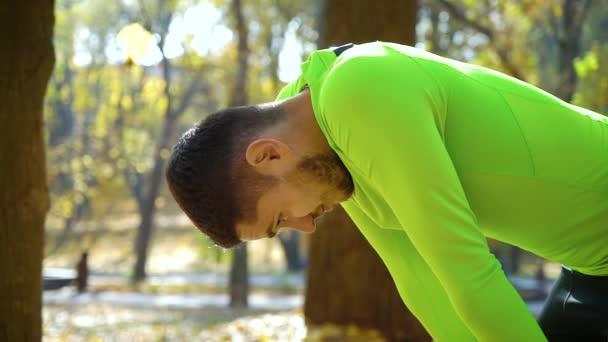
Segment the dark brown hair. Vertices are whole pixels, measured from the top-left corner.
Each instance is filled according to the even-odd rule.
[[[238,222],[254,223],[257,218],[257,202],[261,195],[276,183],[274,177],[260,175],[245,161],[245,152],[250,142],[259,137],[264,130],[280,122],[286,115],[279,106],[244,106],[228,108],[212,114],[182,135],[173,149],[166,172],[167,182],[175,200],[195,225],[217,245],[226,248],[234,247],[241,242],[236,233],[235,228]]]

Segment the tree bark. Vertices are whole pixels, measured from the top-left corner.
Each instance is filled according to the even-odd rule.
[[[248,306],[249,283],[248,278],[248,270],[247,245],[244,243],[233,250],[230,274],[230,286],[229,290],[230,294],[230,307],[240,308],[244,308]]]
[[[244,18],[242,4],[241,0],[233,0],[231,4],[231,9],[236,21],[236,31],[238,39],[237,44],[237,50],[238,66],[233,90],[231,96],[229,106],[237,106],[244,105],[248,102],[247,87],[247,78],[249,67],[249,63],[248,28]],[[248,303],[249,284],[248,279],[247,244],[243,242],[233,253],[229,282],[230,292],[230,307],[246,307]]]
[[[163,56],[162,62],[163,78],[165,82],[165,86],[164,95],[167,100],[167,106],[164,115],[164,121],[161,129],[160,140],[156,147],[154,164],[152,169],[145,179],[148,186],[141,186],[134,194],[138,201],[140,217],[140,223],[137,230],[137,234],[135,242],[136,261],[134,265],[132,276],[132,281],[137,282],[146,278],[146,267],[149,245],[152,238],[154,227],[154,219],[156,211],[156,199],[159,195],[166,160],[163,156],[163,152],[170,149],[173,135],[178,118],[183,114],[199,88],[197,79],[192,81],[181,98],[179,105],[175,105],[175,96],[171,95],[172,66],[169,60]]]
[[[153,231],[154,218],[156,210],[155,202],[159,192],[162,179],[165,159],[162,156],[162,151],[169,148],[172,134],[176,120],[176,115],[172,109],[173,98],[170,93],[171,79],[171,65],[167,58],[163,56],[162,62],[163,70],[163,76],[165,83],[165,96],[167,99],[167,107],[164,117],[160,140],[155,150],[155,156],[154,165],[148,178],[146,179],[148,184],[147,191],[143,195],[139,209],[140,215],[140,223],[138,227],[135,243],[136,263],[135,261],[132,277],[132,282],[138,282],[146,278],[146,266],[149,246]]]
[[[559,53],[558,58],[558,74],[560,75],[555,92],[556,96],[567,102],[571,101],[576,88],[576,84],[578,79],[574,66],[574,59],[580,55],[582,30],[591,2],[588,0],[578,1],[580,0],[565,0],[562,5],[561,26],[561,30],[556,31],[564,33],[557,37]]]
[[[166,160],[164,152],[170,150],[176,123],[191,103],[200,87],[200,79],[196,75],[181,96],[177,97],[171,93],[174,68],[169,59],[164,55],[164,50],[161,62],[163,80],[165,84],[164,89],[164,96],[167,102],[159,140],[154,152],[154,163],[151,171],[145,175],[139,175],[135,173],[127,174],[126,179],[134,179],[130,186],[137,203],[140,216],[140,223],[137,230],[134,247],[136,259],[131,278],[134,283],[144,280],[147,276],[146,271],[147,258],[150,244],[154,231],[154,220],[156,212],[156,200],[160,192]],[[161,38],[159,44],[163,48],[175,10],[169,6],[166,0],[158,0],[159,9],[156,21]],[[146,27],[151,28],[153,24],[144,5],[140,1],[140,8]]]
[[[300,233],[293,231],[286,231],[278,235],[277,236],[282,247],[285,257],[287,264],[287,272],[298,272],[302,270],[304,266],[304,263],[300,255]]]
[[[326,43],[323,45],[341,45],[347,43],[360,43],[380,40],[415,45],[415,33],[417,0],[394,1],[388,0],[371,1],[361,0],[324,0],[324,8],[321,12],[324,16],[319,23],[322,27],[319,42]]]
[[[360,326],[378,329],[391,341],[429,341],[430,337],[414,316],[405,307],[387,270],[381,260],[343,210],[337,208],[320,222],[318,231],[311,236],[310,257],[304,312],[307,321],[316,324],[326,323],[347,324],[353,323]],[[327,0],[321,13],[325,13],[321,20],[326,26],[320,30],[325,41],[320,42],[320,47],[340,45],[349,42],[358,43],[379,40],[390,41],[412,45],[415,43],[415,30],[417,5],[416,1],[393,1],[387,0],[372,2],[361,0],[354,1],[342,0]]]
[[[0,58],[0,123],[0,214],[0,341],[40,341],[42,333],[41,302],[42,281],[41,277],[44,236],[44,219],[49,206],[46,172],[45,146],[43,136],[43,101],[49,79],[55,60],[52,39],[54,20],[54,1],[23,0],[6,2],[0,8],[0,39],[2,43]]]
[[[232,11],[236,20],[237,46],[237,54],[238,64],[234,86],[231,96],[229,106],[238,106],[247,104],[248,100],[247,85],[247,79],[249,68],[249,63],[248,63],[250,52],[248,44],[248,38],[249,34],[247,25],[244,18],[242,4],[241,0],[232,0]]]
[[[388,271],[377,254],[371,247],[342,208],[338,207],[331,213],[326,215],[319,223],[319,229],[312,236],[309,269],[304,311],[307,321],[314,324],[331,323],[343,325],[354,324],[362,327],[378,329],[390,341],[430,341],[430,337],[418,321],[409,311],[403,303]]]

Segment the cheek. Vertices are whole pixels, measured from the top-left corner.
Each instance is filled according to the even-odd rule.
[[[319,196],[314,194],[309,191],[300,191],[293,189],[286,197],[285,203],[281,203],[286,206],[286,209],[290,211],[290,215],[297,217],[303,217],[310,214],[312,212],[318,207],[319,203]]]

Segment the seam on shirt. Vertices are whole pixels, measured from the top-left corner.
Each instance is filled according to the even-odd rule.
[[[498,88],[494,87],[465,74],[465,75],[487,88],[491,89],[498,94],[500,98],[507,107],[511,113],[511,115],[519,130],[526,147],[529,156],[533,174],[536,174],[536,168],[530,146],[519,121],[515,115],[511,106]],[[430,71],[429,71],[418,61],[419,57],[402,54],[407,57],[415,63],[430,79],[434,81],[439,91],[442,93],[445,107],[447,107],[448,99],[446,94],[438,81]],[[442,137],[445,144],[445,132],[449,114],[449,110],[447,108],[443,118],[444,120],[442,127]],[[390,47],[387,47],[398,53],[400,52]]]
[[[461,72],[457,69],[451,66],[447,65],[449,67],[481,85],[496,92],[508,108],[511,113],[513,119],[517,125],[523,140],[526,146],[532,167],[533,174],[536,174],[536,168],[530,146],[524,133],[519,121],[515,115],[512,107],[506,99],[502,93],[502,89],[498,88],[486,83],[479,80],[465,73]],[[410,58],[426,73],[437,83],[437,80],[417,61],[420,57],[405,55]],[[446,125],[449,113],[447,111],[445,115],[444,130]],[[436,61],[425,59],[426,61],[436,62]],[[482,71],[486,70],[479,70]],[[447,101],[446,104],[447,107]]]
[[[444,110],[443,117],[442,116],[443,121],[441,127],[441,137],[445,145],[445,136],[446,128],[448,117],[448,111],[447,107],[449,102],[448,97],[447,90],[440,85],[442,84],[435,77],[432,72],[426,69],[423,64],[419,63],[419,61],[413,56],[407,55],[400,52],[390,47],[390,49],[407,57],[417,65],[419,69],[420,69],[434,82],[437,89],[442,96],[442,100],[443,104],[442,109]]]
[[[511,113],[512,117],[520,131],[520,133],[525,144],[530,158],[530,160],[532,167],[532,174],[536,175],[536,171],[535,160],[532,154],[526,135],[525,135],[518,119],[514,113],[514,112],[511,106],[502,93],[495,88],[491,88],[499,95],[500,98],[505,104],[508,108]]]

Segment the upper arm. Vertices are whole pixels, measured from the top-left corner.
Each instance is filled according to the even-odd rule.
[[[463,267],[491,273],[496,271],[497,264],[488,265],[491,257],[485,238],[477,226],[476,218],[469,206],[463,189],[443,142],[441,131],[441,118],[431,81],[410,57],[404,56],[396,60],[386,58],[381,64],[372,58],[354,59],[334,69],[324,84],[322,106],[333,138],[349,160],[366,175],[388,203],[415,246],[433,269],[447,284],[460,278],[460,267],[451,265],[446,261],[460,260],[468,262]],[[487,274],[479,274],[479,282]]]

